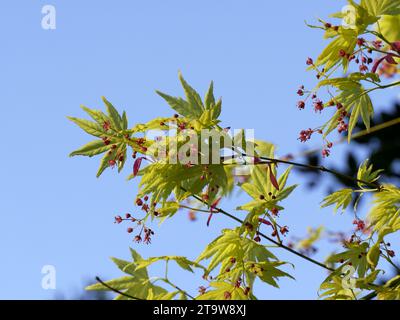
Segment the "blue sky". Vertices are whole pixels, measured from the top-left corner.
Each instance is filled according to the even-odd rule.
[[[101,275],[106,279],[120,275],[108,257],[129,258],[129,246],[134,246],[143,256],[166,255],[184,255],[195,258],[207,242],[215,237],[220,229],[230,223],[222,217],[216,217],[212,226],[207,229],[204,218],[192,224],[184,213],[159,227],[155,226],[156,236],[151,246],[134,245],[124,227],[113,224],[114,215],[132,211],[137,184],[125,181],[129,168],[120,175],[108,170],[100,179],[96,179],[97,159],[69,158],[68,153],[91,139],[66,119],[68,115],[84,117],[80,104],[102,109],[101,95],[105,96],[121,110],[126,110],[131,124],[172,113],[165,103],[154,93],[155,88],[174,95],[182,94],[177,77],[179,69],[197,91],[205,92],[210,80],[214,80],[216,94],[223,97],[223,123],[234,128],[254,128],[257,137],[277,144],[279,154],[295,153],[305,148],[296,139],[300,130],[320,124],[324,120],[310,112],[298,112],[295,106],[297,99],[295,92],[300,84],[313,85],[314,77],[305,72],[305,59],[309,56],[315,57],[325,44],[318,31],[308,29],[303,23],[339,10],[345,1],[313,0],[291,1],[154,1],[55,1],[41,1],[3,0],[0,5],[0,29],[2,41],[0,83],[2,90],[2,135],[0,223],[0,298],[43,299],[53,298],[56,291],[41,289],[42,265],[55,265],[57,272],[57,291],[70,298],[82,285],[82,279]],[[300,187],[286,203],[286,210],[282,217],[294,235],[304,235],[308,226],[328,225],[332,228],[351,227],[351,216],[333,216],[330,209],[320,211],[319,206],[323,193]],[[307,262],[278,251],[281,258],[296,264],[296,270],[290,270],[297,280],[282,280],[280,290],[264,287],[259,288],[259,297],[268,299],[291,298],[313,299],[326,273]],[[47,4],[54,5],[57,11],[57,29],[49,31],[41,28],[41,7]],[[172,272],[178,284],[194,292],[196,286],[191,275]],[[248,199],[243,196],[224,201],[223,206],[229,209]],[[346,146],[335,148],[335,154],[329,161],[339,163]],[[382,105],[394,99],[395,94],[377,97]],[[292,183],[301,183],[302,176],[295,174],[290,178]],[[316,256],[322,260],[326,252]],[[320,145],[318,140],[308,146]]]

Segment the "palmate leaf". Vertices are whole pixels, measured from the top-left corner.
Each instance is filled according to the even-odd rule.
[[[199,94],[189,85],[183,77],[182,73],[180,71],[179,74],[179,78],[185,93],[187,102],[189,103],[192,108],[200,111],[195,111],[197,112],[201,111],[201,114],[204,109],[203,103],[201,98]]]
[[[102,140],[96,140],[91,142],[72,152],[69,156],[76,156],[76,155],[92,157],[100,154],[105,153],[100,162],[100,165],[96,176],[98,177],[110,166],[109,161],[112,160],[116,161],[119,173],[123,168],[127,157],[127,150],[123,135],[125,129],[127,131],[128,122],[125,110],[121,116],[106,98],[102,97],[108,111],[108,115],[106,115],[100,111],[81,106],[82,108],[95,122],[83,119],[68,117],[68,118],[89,134],[103,139],[107,137],[108,143]]]
[[[108,135],[102,127],[98,124],[88,120],[75,118],[76,117],[69,117],[67,118],[76,124],[87,133],[96,137],[99,137],[108,136]]]
[[[155,92],[162,97],[170,106],[173,109],[183,116],[193,120],[201,117],[205,109],[201,98],[199,94],[186,82],[181,73],[179,73],[179,78],[185,93],[186,100],[179,98],[173,97],[167,94],[157,91]],[[213,101],[212,90],[212,85],[207,95],[206,99],[208,99],[207,104],[209,108],[211,106],[209,104]]]
[[[173,300],[177,295],[181,293],[180,291],[167,292],[159,294],[156,294],[152,292],[155,290],[151,289],[150,288],[147,298],[147,300]]]
[[[369,250],[369,245],[365,242],[360,244],[352,243],[346,244],[346,250],[338,254],[334,254],[330,256],[327,260],[328,263],[340,263],[343,265],[337,269],[336,268],[336,273],[340,273],[342,268],[346,265],[350,264],[354,267],[357,272],[359,277],[363,278],[370,267],[367,260],[367,254]]]
[[[373,227],[373,231],[379,234],[386,233],[384,234],[392,233],[396,231],[400,230],[400,189],[394,186],[385,185],[382,191],[374,193],[374,206],[369,213],[368,217]]]
[[[355,279],[353,276],[352,278],[354,281],[354,288],[350,289],[345,287],[343,282],[346,282],[346,286],[350,286],[349,282],[351,274],[344,272],[344,274],[338,275],[336,271],[335,274],[324,281],[320,287],[319,291],[320,293],[319,297],[328,300],[355,300],[361,292],[360,290],[373,290],[377,287],[371,284],[375,282],[380,270],[376,270],[363,277]]]
[[[106,106],[108,114],[108,116],[111,122],[112,128],[116,131],[122,130],[123,126],[124,126],[123,123],[122,118],[119,114],[118,112],[112,104],[104,97],[102,97],[102,99]]]
[[[246,295],[242,287],[237,287],[233,284],[229,282],[219,281],[215,281],[210,283],[210,285],[213,289],[203,294],[196,297],[196,300],[248,300],[252,295]]]
[[[129,275],[104,282],[111,287],[133,297],[141,299],[146,299],[157,296],[164,295],[168,293],[164,288],[152,284],[149,278],[146,268],[136,270],[138,263],[144,259],[135,251],[131,248],[131,253],[133,262],[112,258],[113,262],[117,265],[119,269]],[[87,287],[86,290],[105,291],[109,291],[111,290],[100,283],[96,283]],[[119,295],[114,299],[119,300],[126,300],[130,298],[123,295]]]
[[[110,146],[105,145],[103,140],[95,140],[87,144],[76,150],[69,155],[70,157],[79,155],[84,156],[92,157],[99,154],[103,153],[109,150]]]
[[[393,278],[387,282],[384,286],[379,288],[378,291],[378,296],[377,296],[379,300],[400,300],[400,276],[398,275]]]
[[[357,34],[354,30],[348,29],[341,35],[335,38],[323,51],[319,56],[316,62],[316,66],[324,66],[326,73],[339,63],[342,62],[344,70],[347,70],[349,64],[348,60],[340,56],[340,50],[344,50],[346,52],[353,52],[356,46],[357,38]]]
[[[364,124],[369,131],[370,127],[370,120],[373,115],[373,106],[370,98],[368,94],[364,92],[360,94],[360,98],[354,102],[353,108],[351,110],[351,115],[348,127],[348,141],[350,142],[353,130],[358,121],[361,115]]]
[[[398,41],[400,38],[400,14],[396,16],[383,16],[379,22],[379,29],[382,34],[388,41],[393,42]]]
[[[260,280],[276,288],[280,288],[279,287],[277,280],[282,277],[286,277],[290,278],[294,280],[294,278],[289,274],[277,268],[287,263],[279,261],[272,261],[254,262],[248,261],[245,265],[245,269],[250,273],[256,273],[256,274]]]
[[[222,235],[209,244],[196,261],[197,262],[205,260],[209,260],[209,264],[206,270],[206,276],[220,265],[220,273],[213,279],[219,281],[229,281],[233,283],[244,276],[248,286],[252,287],[257,276],[262,281],[278,288],[277,280],[281,277],[287,277],[292,278],[290,275],[277,268],[287,263],[280,261],[264,246],[256,242],[241,234],[241,227],[233,230],[225,229]],[[213,294],[217,294],[215,291]]]
[[[214,86],[213,81],[211,81],[209,88],[205,96],[204,100],[204,104],[206,109],[211,109],[216,104],[215,101],[214,92],[213,94]]]
[[[374,16],[389,15],[399,15],[400,13],[400,0],[362,0],[360,4],[363,8],[367,9],[368,13]]]
[[[191,168],[187,168],[186,166],[179,164],[165,164],[155,163],[146,167],[143,171],[143,175],[139,186],[140,186],[139,196],[152,194],[152,202],[158,202],[162,199],[166,201],[176,188],[181,186],[183,182],[192,178],[196,178],[200,180],[199,178],[202,174],[202,168],[199,166],[195,166]],[[201,186],[201,183],[197,184]]]
[[[219,265],[221,265],[221,270],[225,270],[230,263],[230,259],[233,257],[239,261],[243,260],[260,262],[263,261],[267,261],[270,259],[277,259],[273,254],[262,245],[240,235],[240,229],[238,228],[234,230],[227,229],[222,231],[222,235],[217,238],[206,247],[206,248],[196,260],[197,263],[207,259],[211,258],[210,262],[207,268],[208,273],[214,270]]]
[[[334,276],[328,281],[322,283],[319,290],[320,292],[319,297],[326,300],[354,300],[354,296],[352,290],[343,288],[343,284],[342,283],[343,279],[339,276]]]
[[[348,207],[352,200],[353,189],[343,189],[325,197],[321,205],[322,208],[327,207],[332,205],[336,205],[334,209],[335,213],[341,208],[342,208],[342,213]]]
[[[373,183],[377,181],[380,177],[380,173],[384,172],[382,171],[384,170],[373,170],[373,166],[371,163],[369,166],[369,161],[368,159],[363,162],[359,168],[357,175],[357,179],[363,181],[370,183]],[[359,187],[362,188],[366,187],[365,183],[359,182],[358,183]]]
[[[202,115],[201,114],[192,109],[192,108],[188,102],[181,98],[176,98],[164,93],[160,91],[156,91],[156,93],[162,97],[169,105],[169,106],[181,115],[190,119],[195,119]]]
[[[193,273],[194,272],[193,268],[199,268],[205,270],[203,266],[196,262],[190,260],[185,257],[181,256],[161,256],[159,257],[153,257],[143,260],[142,260],[137,263],[137,267],[135,271],[137,271],[143,268],[147,268],[150,265],[154,263],[159,261],[163,261],[167,262],[172,261],[176,262],[181,268],[185,270]]]
[[[127,130],[128,126],[128,122],[127,115],[125,111],[123,111],[122,116],[122,128],[123,130]]]
[[[327,86],[331,86],[335,87],[340,91],[339,95],[335,97],[335,100],[341,103],[346,111],[351,114],[348,129],[348,140],[351,140],[352,133],[355,126],[360,118],[361,117],[368,131],[370,127],[370,120],[374,113],[373,105],[367,91],[364,88],[356,79],[360,79],[359,73],[357,73],[348,78],[335,78],[321,81],[318,86],[320,87]],[[343,110],[337,110],[332,118],[323,126],[324,130],[324,138],[337,127],[338,119],[342,111]],[[365,77],[373,77],[368,75]]]
[[[268,209],[276,208],[282,211],[283,207],[279,206],[278,203],[288,197],[298,185],[286,186],[287,180],[292,167],[290,167],[278,178],[279,191],[272,183],[269,174],[265,166],[256,165],[252,167],[251,177],[251,181],[247,183],[243,183],[241,187],[247,194],[251,196],[254,200],[244,205],[238,207],[237,210],[262,212]],[[272,172],[275,176],[277,172],[275,167]],[[268,196],[270,192],[272,196]]]
[[[85,106],[81,106],[82,109],[91,116],[93,120],[94,120],[101,126],[103,126],[104,123],[111,120],[102,112],[103,111],[91,109]]]
[[[166,128],[164,124],[168,123],[171,119],[172,118],[158,117],[156,118],[151,120],[146,123],[139,123],[129,130],[129,132],[133,133],[144,132],[151,130],[165,130]]]
[[[338,32],[331,29],[326,32],[325,38],[334,38],[329,45],[325,48],[316,61],[316,66],[324,66],[326,73],[339,63],[342,63],[344,71],[347,71],[349,63],[349,59],[341,57],[339,53],[342,50],[351,55],[354,51],[356,46],[358,36],[364,33],[369,25],[376,23],[379,19],[379,17],[362,5],[358,5],[354,0],[347,0],[353,9],[351,12],[351,20],[348,28],[339,28]],[[343,12],[331,15],[331,17],[343,19],[347,16]],[[375,0],[365,0],[368,1],[377,1]]]
[[[193,194],[198,194],[208,185],[210,188],[218,186],[221,190],[225,189],[227,182],[227,176],[223,165],[212,164],[214,165],[208,165],[208,172],[211,174],[205,179],[201,180],[200,178],[203,174],[203,170],[202,166],[194,166],[189,168],[185,165],[179,164],[169,164],[155,163],[146,167],[143,171],[142,179],[139,186],[140,186],[139,196],[152,195],[152,202],[166,201],[172,194],[181,188],[189,191],[179,195],[179,200],[181,201]],[[216,193],[210,194],[209,203],[210,205],[215,199]]]

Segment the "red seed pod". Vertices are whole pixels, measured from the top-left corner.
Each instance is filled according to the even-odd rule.
[[[275,216],[277,216],[279,214],[279,210],[275,207],[271,209],[271,213]]]
[[[283,227],[282,228],[281,226],[280,231],[282,235],[286,235],[289,231],[288,227],[286,226]]]
[[[127,230],[128,233],[132,233],[133,232],[133,228],[129,227]]]
[[[115,223],[119,223],[118,224],[122,222],[123,220],[121,216],[116,216],[115,219]]]
[[[272,225],[271,222],[268,221],[262,218],[259,218],[259,222],[266,225],[271,226]]]
[[[190,221],[195,221],[197,220],[196,213],[193,211],[189,211],[188,213],[188,217]]]
[[[199,295],[203,295],[206,291],[207,290],[204,286],[200,286],[198,290],[198,292],[201,294]],[[203,277],[204,279],[204,276]]]
[[[365,41],[366,40],[362,38],[358,38],[357,41],[357,45],[360,46],[364,45]]]
[[[108,131],[111,127],[110,123],[111,122],[107,121],[103,123],[103,129],[106,131]]]
[[[269,175],[270,180],[272,185],[279,191],[280,190],[278,181],[277,180],[272,169],[272,167],[270,163],[268,163]]]
[[[397,51],[399,54],[400,52],[400,41],[395,41],[397,42],[393,42],[391,45],[392,50]]]
[[[116,161],[112,159],[108,161],[109,166],[113,168],[114,166],[115,168],[116,162]]]
[[[143,201],[139,198],[137,200],[136,198],[136,203],[138,206],[142,206],[143,205]]]
[[[297,103],[297,107],[301,110],[303,110],[305,107],[305,102],[304,101],[300,101]]]
[[[328,149],[323,149],[322,152],[322,156],[325,158],[330,156],[330,150]]]
[[[226,300],[230,300],[232,297],[231,293],[227,291],[225,292],[224,293],[224,299]]]
[[[245,226],[249,231],[251,231],[255,228],[254,227],[251,223],[247,222],[246,221]]]
[[[138,173],[143,159],[146,159],[143,157],[139,157],[141,158],[137,158],[134,163],[133,170],[133,176],[136,177]]]

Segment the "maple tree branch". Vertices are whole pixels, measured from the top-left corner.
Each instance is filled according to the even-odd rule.
[[[119,290],[112,287],[100,279],[100,277],[96,276],[95,278],[97,282],[99,282],[101,284],[105,287],[114,292],[129,298],[135,300],[146,300],[144,299],[138,298],[125,293]]]
[[[306,260],[327,270],[332,272],[336,270],[334,269],[329,267],[322,263],[303,254],[277,241],[260,232],[256,233],[263,238],[283,249],[292,253]],[[220,213],[244,225],[244,221],[240,219],[226,211],[220,208],[215,207],[214,210],[218,213]],[[192,194],[192,197],[206,205],[208,205],[203,199],[196,195]],[[180,188],[186,192],[188,191],[182,187]]]
[[[378,189],[380,191],[383,187],[378,183],[365,181],[352,177],[331,169],[327,168],[323,166],[318,166],[307,164],[294,162],[294,161],[280,159],[265,157],[259,157],[257,158],[263,161],[254,164],[266,164],[270,163],[275,164],[282,163],[280,164],[294,165],[292,166],[314,170],[329,173],[347,180],[351,181],[355,183],[361,183],[368,186]],[[242,154],[243,157],[251,157],[244,153],[243,153]]]

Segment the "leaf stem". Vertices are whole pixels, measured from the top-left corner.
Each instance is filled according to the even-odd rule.
[[[184,290],[177,286],[171,282],[166,278],[163,278],[159,280],[163,281],[174,288],[180,292],[184,294],[188,297],[193,300],[195,300],[195,298]]]

